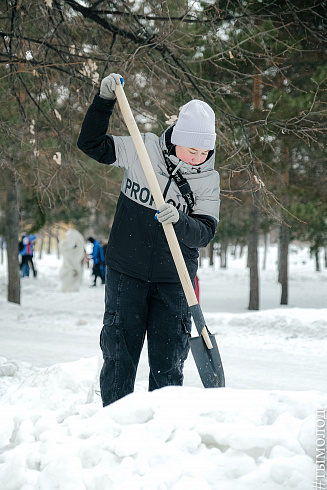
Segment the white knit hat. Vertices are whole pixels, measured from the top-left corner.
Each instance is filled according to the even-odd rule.
[[[173,128],[171,139],[172,144],[186,147],[206,149],[210,150],[214,149],[216,136],[215,131],[215,116],[214,112],[206,102],[194,99],[190,101],[182,107],[176,124]]]

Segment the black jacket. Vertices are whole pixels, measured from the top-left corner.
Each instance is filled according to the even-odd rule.
[[[154,217],[156,208],[132,140],[130,136],[120,137],[107,135],[109,120],[116,101],[107,100],[96,95],[86,114],[78,141],[78,146],[85,154],[99,162],[125,168],[120,195],[106,253],[106,264],[118,271],[151,282],[180,282],[162,226]],[[165,200],[175,205],[179,211],[180,218],[174,227],[191,279],[195,278],[198,262],[198,249],[207,245],[214,235],[218,220],[219,208],[219,175],[214,169],[214,151],[198,169],[184,163],[180,170],[189,183],[195,198],[195,206],[190,214],[178,188],[173,180],[169,186]],[[167,148],[167,131],[160,138],[152,133],[146,133],[143,137],[162,192],[166,189],[169,177],[163,153]],[[176,165],[179,159],[171,155],[172,162]]]

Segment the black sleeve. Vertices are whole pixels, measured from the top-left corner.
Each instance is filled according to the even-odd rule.
[[[112,100],[103,99],[99,95],[95,95],[94,99],[85,116],[77,143],[78,148],[91,158],[101,163],[107,164],[111,164],[115,162],[116,158],[114,142],[112,136],[107,135],[109,120],[112,114],[116,99]]]
[[[217,221],[212,217],[204,215],[200,215],[194,214],[189,216],[179,210],[179,220],[174,226],[174,227],[178,241],[190,248],[201,248],[206,247],[213,237],[214,237],[217,225]]]

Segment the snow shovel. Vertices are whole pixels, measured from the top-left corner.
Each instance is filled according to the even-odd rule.
[[[221,387],[225,386],[224,372],[217,344],[214,335],[208,332],[202,312],[197,300],[193,286],[175,233],[172,223],[168,223],[163,225],[164,230],[178,273],[194,323],[199,334],[199,337],[194,337],[189,339],[191,349],[200,377],[205,388]],[[144,172],[157,208],[158,210],[165,202],[154,171],[143,140],[131,110],[124,91],[122,85],[116,85],[115,93],[127,127],[132,138]]]

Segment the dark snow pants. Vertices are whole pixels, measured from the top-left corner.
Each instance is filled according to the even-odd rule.
[[[20,270],[24,272],[25,266],[26,263],[28,267],[28,272],[27,274],[23,274],[29,276],[29,268],[31,267],[33,272],[33,276],[35,277],[37,276],[37,272],[34,266],[33,260],[33,256],[31,255],[23,255],[22,258],[20,266]]]
[[[104,362],[100,375],[100,384],[102,400],[104,406],[108,405],[134,391],[134,386],[138,364],[146,334],[148,343],[149,379],[149,391],[170,385],[183,385],[183,366],[188,354],[189,348],[188,340],[191,330],[191,320],[185,296],[181,285],[177,283],[150,283],[118,272],[107,267],[105,293],[105,310],[103,326],[100,337],[100,345],[102,350]]]
[[[105,282],[105,268],[102,264],[98,263],[93,265],[93,270],[92,270],[94,277],[94,285],[96,285],[96,281],[99,276],[101,279],[102,284],[106,283]]]

